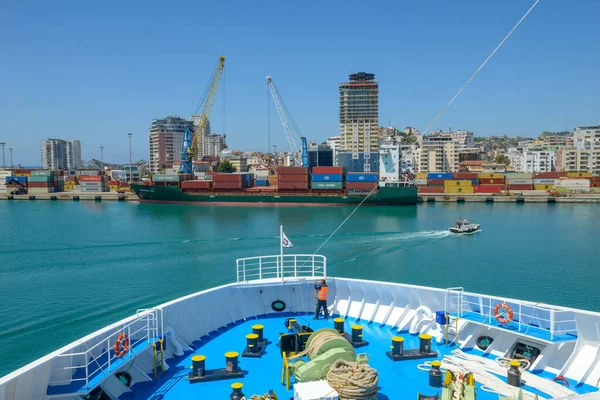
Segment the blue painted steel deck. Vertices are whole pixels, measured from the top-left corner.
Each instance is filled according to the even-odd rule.
[[[493,317],[482,315],[480,313],[472,312],[463,312],[461,318],[469,321],[503,330],[507,330],[519,334],[528,336],[548,342],[557,342],[576,341],[578,336],[565,333],[555,334],[552,338],[550,330],[530,325],[522,325],[519,329],[519,322],[513,321],[507,324],[501,324]],[[451,316],[457,317],[456,313]]]
[[[133,393],[123,394],[119,399],[145,399],[160,400],[187,399],[227,399],[231,391],[231,384],[238,381],[244,384],[242,391],[248,397],[254,394],[263,394],[271,390],[275,391],[280,400],[293,398],[293,390],[287,391],[281,383],[282,359],[277,344],[280,333],[286,332],[284,325],[285,317],[255,319],[230,325],[227,329],[220,329],[221,334],[214,333],[194,343],[195,353],[188,352],[183,356],[175,360],[168,360],[169,370],[156,381],[136,384],[131,388]],[[428,373],[417,369],[417,365],[434,359],[427,359],[393,362],[384,353],[390,349],[392,336],[400,335],[405,338],[404,349],[419,348],[419,338],[406,333],[400,333],[395,329],[377,324],[367,324],[363,321],[359,321],[363,326],[363,337],[370,342],[368,346],[357,349],[357,353],[367,353],[370,358],[369,364],[378,371],[381,390],[378,399],[417,399],[417,393],[432,395],[442,391],[428,386]],[[270,342],[262,358],[240,358],[240,367],[249,372],[245,377],[238,379],[190,384],[187,378],[192,363],[190,358],[196,354],[206,355],[206,369],[224,368],[225,364],[224,354],[229,351],[242,352],[245,347],[245,335],[252,332],[252,326],[258,322],[264,325],[264,335]],[[321,327],[333,327],[333,319],[313,321],[311,316],[296,317],[301,325],[308,325],[315,330]],[[477,383],[477,400],[497,400],[499,396],[480,390]],[[438,359],[451,352],[454,348],[433,343],[433,347],[439,354]],[[572,389],[582,393],[596,391],[591,385]],[[345,325],[346,332],[350,332],[350,325],[357,322],[348,318]],[[469,350],[470,354],[484,354],[476,350]],[[526,390],[536,393],[532,388],[525,386]]]

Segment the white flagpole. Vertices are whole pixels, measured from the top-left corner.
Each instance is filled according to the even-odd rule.
[[[282,280],[283,280],[284,276],[283,278],[283,227],[284,226],[280,225],[280,272]]]

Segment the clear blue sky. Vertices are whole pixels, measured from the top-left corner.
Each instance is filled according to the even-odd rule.
[[[49,137],[81,140],[84,159],[100,158],[99,145],[104,145],[106,162],[127,162],[127,132],[133,132],[133,157],[148,159],[148,128],[152,119],[174,114],[189,118],[200,98],[220,54],[227,56],[225,78],[228,144],[231,148],[267,150],[267,89],[264,77],[271,74],[302,133],[311,140],[321,141],[338,133],[337,84],[360,70],[375,73],[380,85],[380,125],[425,127],[532,4],[533,0],[484,1],[480,0],[328,1],[313,2],[265,1],[120,1],[92,2],[88,1],[28,2],[6,0],[0,9],[0,140],[14,148],[14,163],[39,165],[39,140]],[[543,0],[433,128],[473,129],[477,135],[529,135],[600,122],[600,0]],[[272,142],[288,148],[284,133],[272,107]],[[213,131],[223,133],[223,109],[219,93],[213,112]]]

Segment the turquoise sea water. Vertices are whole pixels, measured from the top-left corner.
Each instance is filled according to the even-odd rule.
[[[274,254],[279,252],[278,232],[280,223],[295,247],[288,252],[313,253],[349,214],[353,208],[340,207],[310,208],[255,208],[79,202],[38,202],[4,201],[0,203],[0,360],[0,376],[104,326],[134,313],[136,309],[152,306],[174,298],[235,280],[235,258]],[[328,275],[408,283],[441,287],[464,286],[465,290],[600,311],[600,298],[597,294],[600,277],[600,209],[597,205],[539,204],[424,204],[414,207],[362,207],[319,252],[328,257]],[[451,235],[446,230],[460,216],[482,224],[482,231],[468,236]]]

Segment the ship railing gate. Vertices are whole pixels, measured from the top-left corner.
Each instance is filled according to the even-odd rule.
[[[237,282],[238,284],[269,279],[276,279],[285,280],[297,278],[312,278],[316,279],[326,277],[327,262],[325,256],[312,254],[287,254],[283,255],[274,255],[236,259]]]

